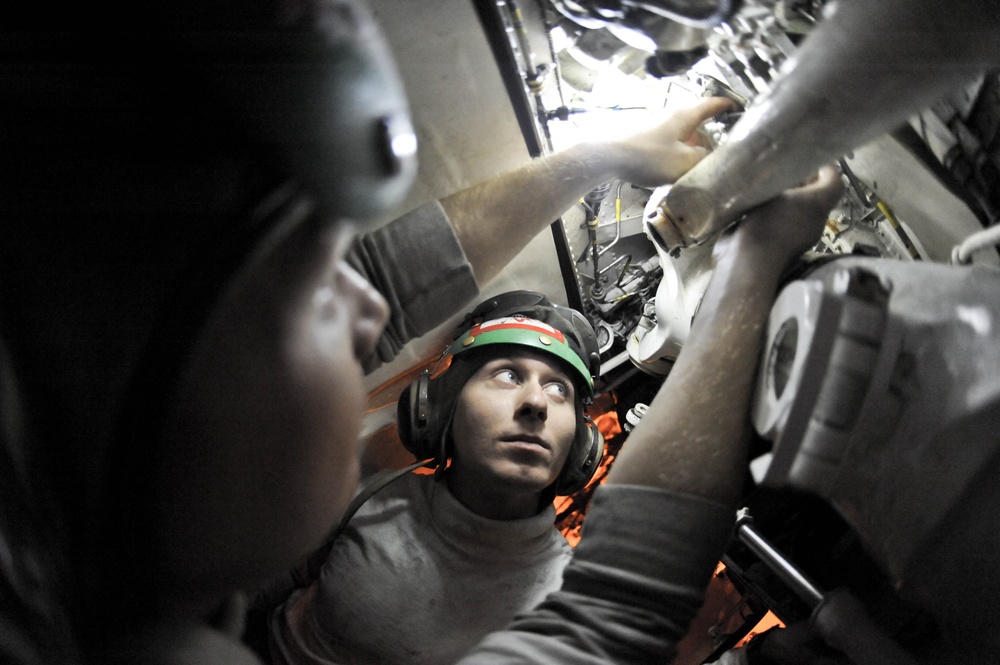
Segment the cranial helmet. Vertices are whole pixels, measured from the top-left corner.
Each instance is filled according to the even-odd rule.
[[[604,441],[598,429],[584,412],[584,406],[590,403],[594,394],[594,380],[599,374],[600,359],[596,335],[587,318],[575,310],[554,304],[543,295],[534,291],[520,290],[502,294],[486,300],[465,316],[458,328],[459,332],[444,354],[452,357],[450,368],[434,378],[428,370],[402,392],[397,407],[399,434],[404,445],[418,460],[429,459],[441,469],[449,456],[450,427],[459,394],[467,381],[490,355],[510,346],[526,347],[552,356],[565,369],[576,385],[578,414],[576,434],[573,445],[554,488],[557,495],[568,495],[582,489],[593,476],[603,455]]]

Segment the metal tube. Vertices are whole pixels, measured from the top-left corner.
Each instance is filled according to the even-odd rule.
[[[845,159],[842,158],[838,160],[841,171],[847,178],[851,187],[864,207],[870,208],[875,205],[874,201],[864,191],[860,182],[848,165]]]
[[[624,182],[620,180],[616,191],[615,208],[615,235],[611,242],[602,248],[600,250],[597,256],[602,256],[614,246],[619,241],[620,237],[621,211],[620,207],[621,199],[621,190]],[[599,224],[597,228],[602,228]]]
[[[602,275],[610,270],[617,265],[623,262],[631,259],[631,255],[624,255],[603,268],[598,273]]]
[[[770,92],[751,104],[723,144],[678,181],[645,221],[650,235],[669,250],[701,243],[736,220],[741,214],[807,178],[824,164],[833,162],[851,150],[901,125],[908,117],[1000,63],[1000,15],[989,0],[881,0],[835,0],[825,6],[823,19],[783,67]]]
[[[746,508],[738,512],[736,533],[738,538],[752,551],[802,599],[812,610],[810,623],[829,645],[841,651],[856,665],[916,665],[914,660],[895,642],[873,623],[861,603],[846,589],[838,589],[825,594],[810,580],[768,542],[752,525],[752,518]]]
[[[769,569],[781,578],[811,609],[816,607],[823,601],[823,594],[807,577],[785,558],[762,536],[746,521],[740,521],[736,531],[737,537],[767,565]]]

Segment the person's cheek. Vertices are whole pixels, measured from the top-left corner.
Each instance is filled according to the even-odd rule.
[[[312,488],[312,502],[316,507],[319,532],[326,533],[339,517],[354,491],[358,478],[357,441],[366,398],[361,367],[354,351],[354,328],[357,324],[357,304],[350,293],[345,293],[335,285],[316,290],[307,320],[300,330],[300,347],[294,355],[294,367],[305,430],[302,453],[310,460],[311,469],[304,469],[305,480]]]
[[[258,281],[230,294],[223,313],[212,322],[197,345],[178,388],[177,408],[171,415],[158,474],[158,501],[162,507],[159,538],[165,545],[163,570],[176,594],[210,595],[261,583],[316,547],[339,519],[356,486],[359,473],[356,446],[365,400],[362,371],[353,351],[353,305],[333,290],[312,288],[291,301]]]

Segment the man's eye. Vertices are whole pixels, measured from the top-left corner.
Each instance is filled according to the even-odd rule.
[[[498,379],[506,383],[514,384],[518,383],[518,376],[513,370],[507,369],[497,371],[494,376]]]
[[[552,383],[546,384],[545,389],[548,393],[564,397],[569,397],[569,390],[567,386],[560,382],[554,382]]]

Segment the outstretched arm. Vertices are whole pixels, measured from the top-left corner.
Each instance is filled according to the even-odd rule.
[[[533,160],[527,165],[461,191],[441,200],[474,272],[479,285],[484,286],[498,274],[528,242],[567,210],[581,197],[596,186],[617,178],[637,185],[653,187],[674,182],[708,153],[705,148],[693,144],[696,131],[703,122],[731,107],[731,101],[721,98],[710,98],[675,113],[657,127],[618,141],[582,143],[560,152]]]
[[[749,410],[756,367],[764,339],[764,329],[783,269],[818,240],[828,214],[843,189],[838,172],[826,166],[808,185],[789,191],[749,213],[731,234],[719,239],[715,248],[715,269],[687,343],[639,427],[633,432],[610,473],[608,482],[658,487],[701,496],[728,505],[735,505],[744,478],[747,446],[750,432]]]

